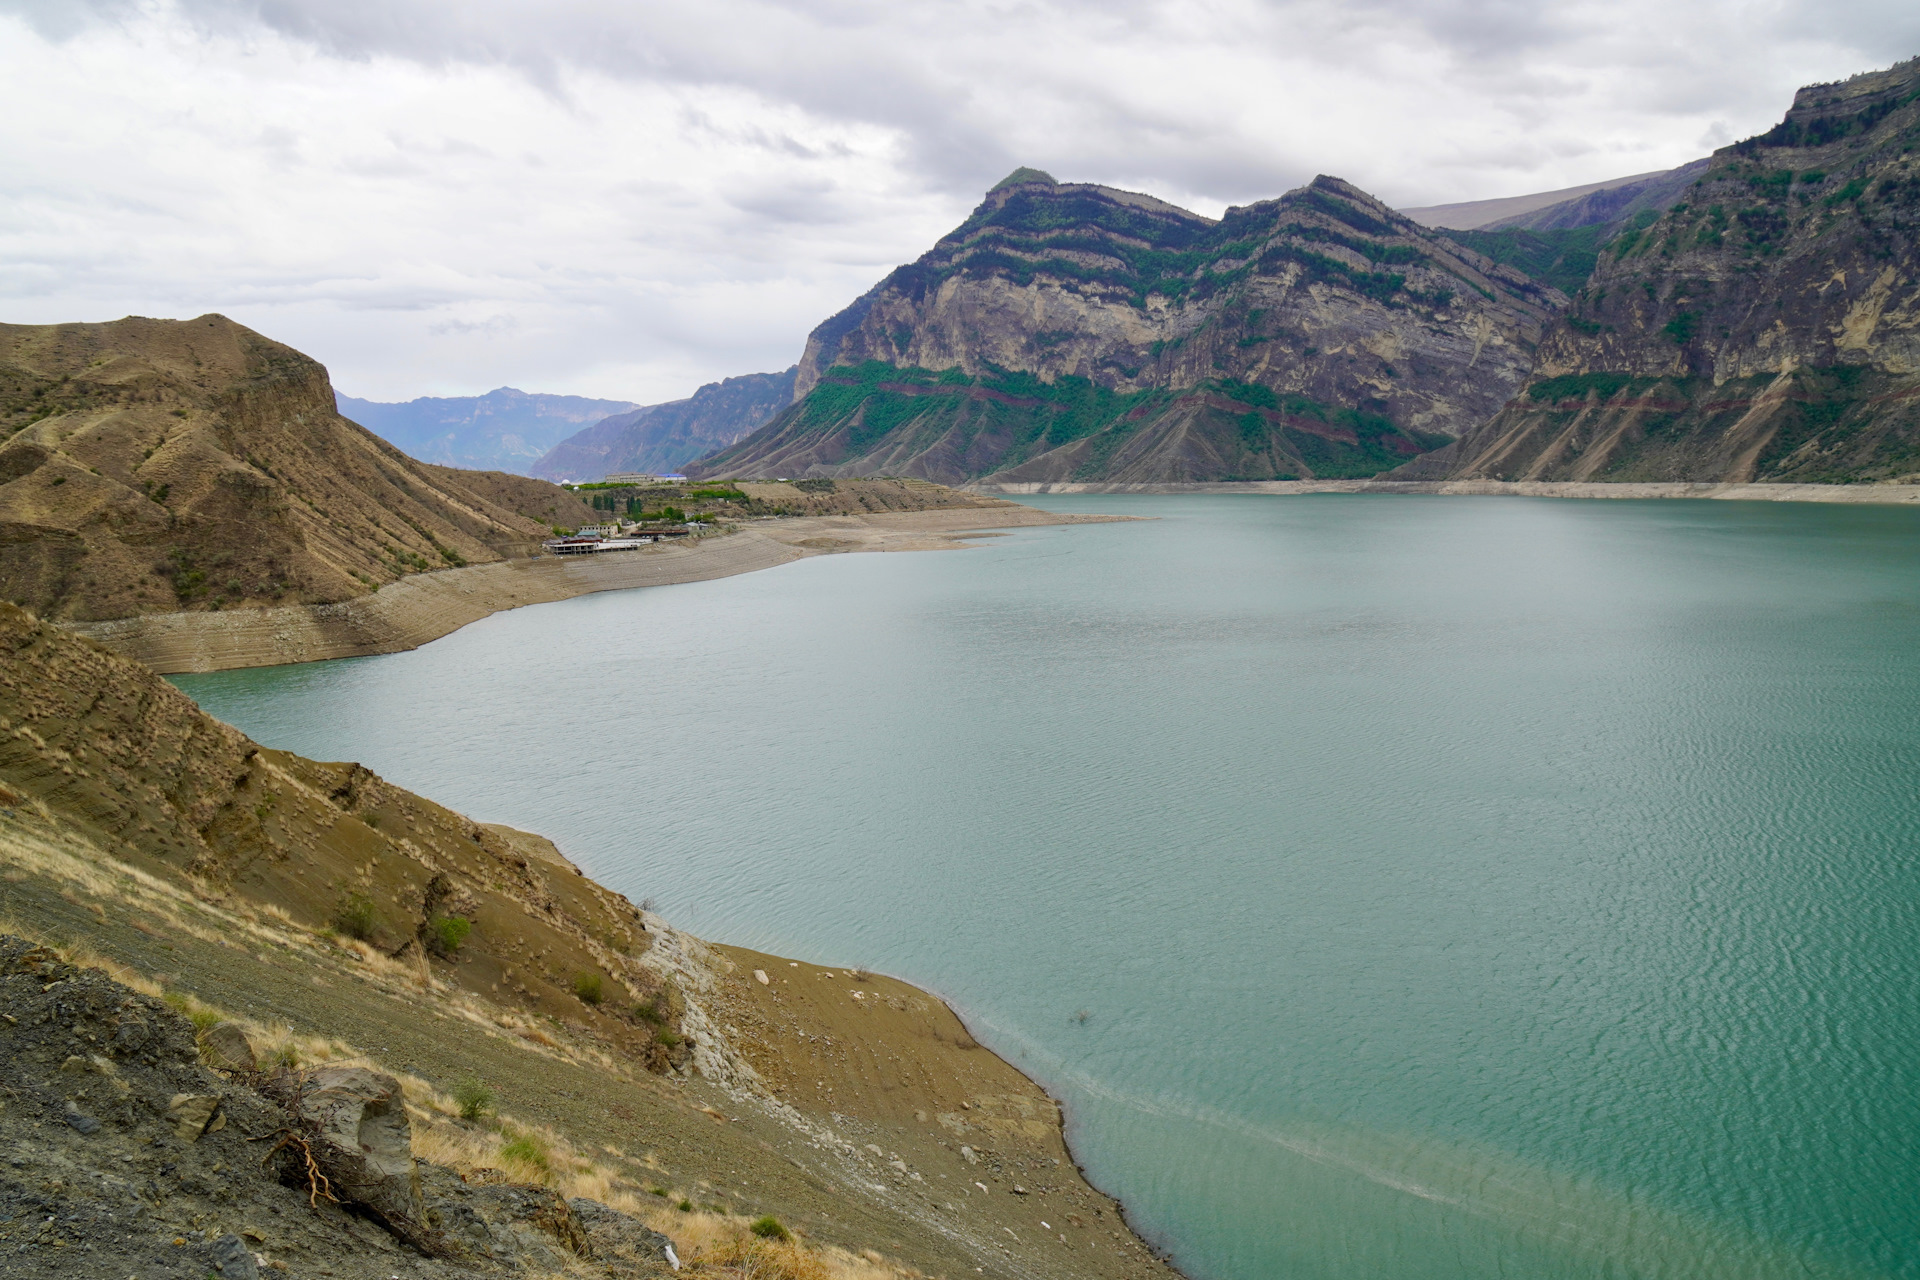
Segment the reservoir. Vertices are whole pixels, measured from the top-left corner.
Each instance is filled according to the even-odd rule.
[[[883,970],[946,995],[982,1040],[1064,1100],[1076,1156],[1196,1280],[1920,1277],[1920,510],[1807,504],[1321,495],[1044,497],[1036,506],[1156,517],[1153,521],[1027,529],[961,552],[824,556],[725,580],[592,596],[497,615],[408,654],[176,678],[209,711],[275,747],[366,766],[445,805],[550,836],[591,875],[697,933],[802,959]]]

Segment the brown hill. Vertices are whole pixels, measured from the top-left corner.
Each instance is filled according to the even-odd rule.
[[[150,612],[347,601],[414,572],[498,558],[541,537],[553,523],[573,525],[587,518],[586,509],[562,489],[541,482],[424,466],[339,415],[322,365],[216,314],[188,321],[130,318],[103,324],[0,327],[0,595],[55,619],[100,620]]]
[[[1456,443],[1398,469],[1392,479],[1487,479],[1529,481],[1855,482],[1920,477],[1920,344],[1914,336],[1920,295],[1920,59],[1884,71],[1800,90],[1784,120],[1769,132],[1715,152],[1706,171],[1663,216],[1615,236],[1566,315],[1541,341],[1538,362],[1522,395]]]

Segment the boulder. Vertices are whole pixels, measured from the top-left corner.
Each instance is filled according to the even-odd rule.
[[[221,1021],[213,1025],[202,1037],[203,1056],[208,1065],[227,1072],[246,1073],[257,1070],[257,1056],[243,1030],[233,1021]]]
[[[576,1221],[584,1231],[592,1246],[592,1257],[614,1275],[657,1272],[659,1263],[666,1261],[673,1270],[679,1270],[670,1237],[652,1230],[636,1219],[590,1199],[574,1198],[567,1202]]]
[[[172,1096],[168,1106],[168,1120],[176,1136],[183,1142],[195,1142],[207,1131],[220,1102],[219,1095],[178,1093]]]
[[[322,1067],[300,1078],[291,1100],[295,1113],[308,1127],[314,1159],[330,1183],[335,1198],[362,1206],[380,1218],[398,1236],[422,1247],[431,1247],[419,1178],[411,1153],[410,1125],[400,1084],[392,1077],[360,1067]]]
[[[214,1241],[211,1250],[213,1273],[220,1280],[259,1280],[259,1267],[256,1259],[239,1236],[227,1234]]]

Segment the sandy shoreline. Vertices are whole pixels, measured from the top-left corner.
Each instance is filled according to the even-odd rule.
[[[1482,480],[1429,481],[1315,480],[1170,483],[1145,484],[1045,482],[967,486],[970,491],[994,495],[1033,496],[1052,494],[1246,494],[1300,495],[1322,493],[1384,493],[1432,495],[1515,496],[1587,499],[1694,499],[1920,505],[1920,484],[1872,484],[1850,485],[1697,483],[1685,482],[1513,482]]]
[[[938,550],[965,547],[967,534],[996,529],[1128,519],[1093,515],[1063,515],[1007,503],[979,507],[755,521],[732,533],[601,556],[518,559],[414,575],[364,597],[339,604],[157,614],[66,626],[164,674],[212,671],[397,652],[415,648],[499,611],[604,591],[709,580],[764,569],[811,556],[849,552]]]

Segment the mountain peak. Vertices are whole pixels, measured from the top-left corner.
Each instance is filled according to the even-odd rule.
[[[989,189],[989,193],[1014,186],[1035,183],[1041,183],[1049,185],[1058,185],[1056,180],[1050,173],[1030,167],[1023,166],[1017,168]]]

